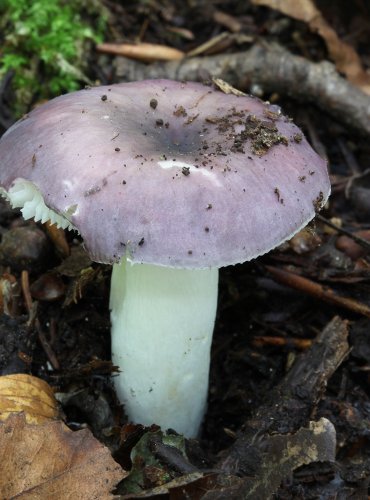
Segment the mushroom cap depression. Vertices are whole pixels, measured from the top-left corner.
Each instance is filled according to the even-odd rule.
[[[83,237],[88,252],[96,262],[117,262],[125,254],[134,262],[186,268],[217,267],[243,262],[265,253],[293,235],[310,221],[325,202],[331,190],[325,162],[310,146],[298,128],[280,113],[280,109],[253,97],[228,95],[207,85],[163,80],[149,80],[86,89],[58,97],[34,110],[11,127],[0,140],[0,185],[7,191],[19,180],[29,181],[40,191],[48,207],[61,214],[67,214],[70,221]]]

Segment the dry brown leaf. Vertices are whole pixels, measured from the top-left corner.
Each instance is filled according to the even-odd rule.
[[[347,76],[349,81],[359,87],[365,92],[370,94],[370,76],[363,68],[360,58],[354,48],[341,40],[333,29],[327,22],[312,0],[252,0],[252,4],[269,7],[293,18],[307,23],[311,30],[318,33],[325,41],[330,57],[334,62],[338,70]]]
[[[195,37],[194,33],[190,30],[186,28],[183,28],[175,26],[168,26],[167,25],[166,30],[179,36],[187,40],[193,40],[196,38]]]
[[[82,271],[86,269],[91,267],[92,262],[82,245],[80,245],[71,247],[71,252],[70,256],[63,260],[63,261],[59,266],[54,269],[63,276],[70,278],[75,278],[79,277]]]
[[[219,10],[215,10],[213,14],[213,20],[217,23],[228,28],[231,32],[236,33],[241,31],[243,27],[242,23],[236,17],[229,14],[221,11]]]
[[[95,439],[88,429],[73,432],[60,421],[46,422],[40,425],[27,424],[23,413],[9,417],[5,422],[0,423],[0,498],[4,499],[35,500],[47,499],[60,500],[106,500],[114,498],[110,492],[119,481],[124,478],[126,474],[112,458],[108,449]]]
[[[232,94],[238,96],[245,96],[246,94],[230,85],[230,84],[219,78],[212,78],[212,82],[224,93],[227,94]]]
[[[99,52],[110,54],[118,55],[146,62],[150,62],[162,60],[169,61],[182,59],[185,54],[180,50],[170,47],[162,45],[146,43],[130,44],[125,44],[103,43],[97,45],[96,49]]]
[[[28,423],[40,424],[51,419],[56,419],[59,415],[58,405],[53,392],[49,385],[44,381],[36,377],[25,374],[15,374],[0,377],[0,420],[4,422],[11,414],[23,412]]]

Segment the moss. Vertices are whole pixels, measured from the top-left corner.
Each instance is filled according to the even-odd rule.
[[[106,16],[101,14],[102,6],[98,2],[78,0],[67,1],[59,0],[0,0],[0,25],[1,39],[0,79],[10,72],[13,76],[12,85],[15,95],[14,111],[17,116],[26,112],[31,102],[36,99],[47,99],[61,93],[75,90],[81,87],[81,83],[90,83],[85,73],[88,59],[85,55],[89,43],[100,41],[105,28]]]

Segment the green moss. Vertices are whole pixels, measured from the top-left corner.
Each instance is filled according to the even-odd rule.
[[[0,79],[10,71],[14,72],[12,83],[16,98],[14,108],[17,115],[25,112],[33,99],[47,99],[61,93],[76,90],[84,83],[90,83],[86,74],[89,42],[99,42],[105,29],[106,19],[101,3],[95,0],[0,0]]]

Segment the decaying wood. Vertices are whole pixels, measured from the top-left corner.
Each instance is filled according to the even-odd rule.
[[[280,384],[272,391],[266,404],[260,406],[239,432],[234,445],[223,455],[217,467],[225,473],[220,475],[218,481],[219,488],[209,491],[201,498],[205,500],[238,499],[270,498],[283,478],[278,476],[283,473],[288,460],[292,461],[291,472],[295,467],[295,457],[291,455],[292,451],[297,454],[298,466],[316,459],[310,455],[309,446],[315,448],[318,454],[316,460],[334,460],[335,452],[335,432],[333,424],[324,418],[315,419],[316,407],[323,395],[328,381],[337,368],[349,353],[348,337],[348,323],[335,316],[317,337],[310,349],[298,357],[290,370]],[[322,434],[315,443],[315,434]],[[223,478],[228,481],[228,485],[222,485]]]
[[[335,316],[318,336],[310,349],[300,355],[281,383],[270,393],[268,403],[258,408],[253,416],[245,424],[236,441],[225,457],[218,464],[221,469],[230,474],[254,475],[257,471],[263,452],[263,435],[271,432],[286,433],[293,432],[305,425],[312,416],[330,378],[349,352],[349,348],[347,340],[348,332],[348,323]]]
[[[146,65],[123,58],[117,58],[115,62],[117,80],[126,81],[140,80],[150,78],[167,78],[179,80],[185,80],[204,81],[212,77],[221,78],[237,88],[244,89],[249,88],[253,90],[259,88],[263,93],[275,92],[286,95],[305,103],[313,103],[344,125],[352,128],[364,135],[370,135],[370,97],[341,77],[331,63],[325,61],[320,63],[313,63],[304,58],[293,55],[278,45],[263,43],[253,45],[248,51],[231,54],[225,54],[201,58],[186,58],[178,62],[161,63]]]

